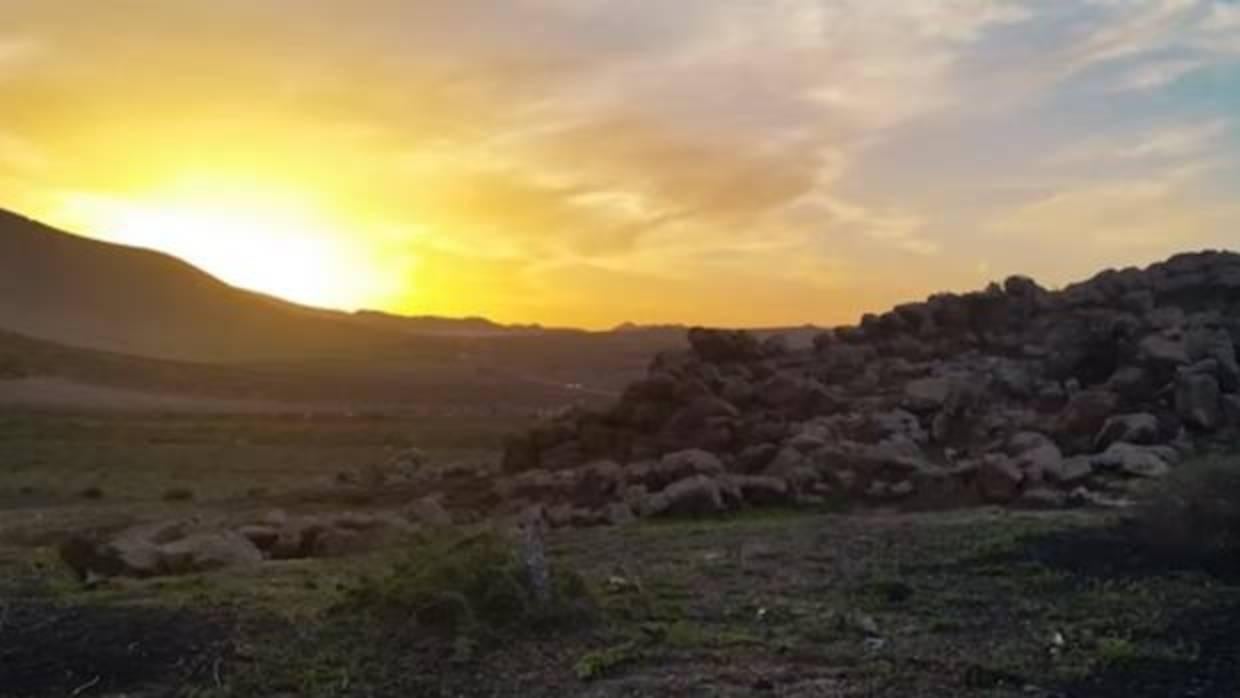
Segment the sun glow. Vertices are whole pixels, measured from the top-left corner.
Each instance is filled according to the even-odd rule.
[[[234,286],[271,294],[303,304],[348,309],[374,306],[392,291],[373,260],[364,257],[365,251],[350,243],[345,224],[308,198],[270,185],[239,186],[201,178],[184,179],[165,189],[126,197],[71,192],[62,198],[60,218],[108,241],[160,250],[181,258]]]

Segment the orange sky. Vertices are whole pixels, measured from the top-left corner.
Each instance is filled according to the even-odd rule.
[[[648,3],[545,0],[422,2],[299,0],[0,1],[0,205],[93,236],[170,251],[233,283],[320,305],[602,327],[625,321],[760,325],[838,322],[943,288],[967,289],[1018,271],[1059,284],[1105,265],[1149,262],[1179,249],[1235,245],[1240,155],[1231,119],[1239,110],[1240,8],[1225,0],[1030,1],[694,0]]]

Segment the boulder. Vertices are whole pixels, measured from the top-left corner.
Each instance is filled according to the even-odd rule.
[[[328,527],[325,523],[312,517],[299,517],[290,519],[280,527],[277,539],[268,552],[270,558],[278,560],[288,560],[308,558],[314,556],[316,540]]]
[[[1119,399],[1114,393],[1104,390],[1094,389],[1080,392],[1072,396],[1056,420],[1056,432],[1060,439],[1076,452],[1088,449],[1099,432],[1119,406]]]
[[[248,540],[257,548],[265,554],[270,552],[279,538],[279,529],[275,526],[259,524],[252,524],[240,527],[237,532]]]
[[[1062,470],[1064,457],[1058,446],[1048,440],[1042,444],[1013,456],[1013,460],[1016,465],[1025,475],[1026,480],[1033,482],[1039,482],[1046,479],[1047,473],[1057,473]]]
[[[613,502],[607,506],[603,513],[603,517],[608,525],[618,526],[627,524],[633,522],[636,518],[631,506],[626,502]]]
[[[1138,345],[1138,357],[1142,364],[1157,370],[1171,370],[1190,363],[1188,348],[1182,336],[1178,332],[1167,334],[1152,334],[1143,339]]]
[[[772,506],[785,504],[791,501],[792,492],[785,480],[776,477],[745,475],[736,475],[728,477],[731,484],[739,493],[745,503],[757,506]]]
[[[259,563],[264,559],[262,552],[246,537],[234,531],[220,531],[195,534],[180,540],[165,544],[160,549],[164,570],[170,574],[183,574],[208,571],[229,567],[251,565]]]
[[[985,386],[977,383],[958,380],[953,382],[942,409],[935,417],[932,423],[931,434],[935,442],[951,447],[959,447],[966,446],[977,437],[979,423],[987,408]]]
[[[1076,456],[1076,457],[1061,459],[1057,466],[1044,469],[1043,476],[1047,481],[1061,485],[1074,485],[1086,481],[1093,475],[1094,469],[1092,459],[1087,456]]]
[[[98,534],[74,534],[56,548],[60,558],[80,579],[87,579],[94,575],[107,577],[124,576],[143,578],[156,576],[164,573],[163,557],[158,545],[144,536],[125,532],[109,540],[105,540]]]
[[[717,479],[701,475],[697,475],[674,482],[662,491],[652,496],[642,513],[649,516],[667,515],[676,516],[703,516],[724,513],[727,509],[727,503],[724,496],[724,490]]]
[[[762,443],[745,448],[736,458],[734,466],[737,472],[748,474],[754,474],[760,472],[769,466],[780,452],[780,447],[771,443]]]
[[[982,459],[977,475],[977,485],[981,496],[987,501],[998,503],[1008,503],[1017,497],[1026,475],[1016,462],[1002,454],[989,454]]]
[[[1130,403],[1146,402],[1153,398],[1158,387],[1158,382],[1155,376],[1144,368],[1137,366],[1123,366],[1116,371],[1107,382],[1105,387],[1118,395],[1121,399]]]
[[[1175,406],[1177,414],[1189,426],[1205,430],[1213,430],[1221,426],[1222,409],[1220,388],[1216,378],[1205,373],[1181,372],[1177,377],[1175,391]]]
[[[1218,328],[1216,323],[1209,323],[1211,325],[1192,329],[1188,334],[1186,340],[1190,359],[1195,362],[1210,360],[1214,361],[1213,372],[1218,380],[1223,391],[1230,393],[1240,389],[1240,365],[1237,361],[1235,346],[1230,335],[1226,330]]]
[[[1158,442],[1160,433],[1159,421],[1154,415],[1146,413],[1116,415],[1108,419],[1096,438],[1094,446],[1096,450],[1104,450],[1112,444],[1118,442],[1123,442],[1141,445],[1149,445]]]
[[[411,521],[433,528],[445,528],[453,526],[453,517],[443,505],[438,497],[423,497],[409,504],[405,509],[405,515]]]
[[[807,491],[823,479],[823,470],[818,463],[826,450],[807,455],[791,448],[784,448],[760,475],[777,478],[783,481],[795,492]]]
[[[1036,392],[1038,383],[1032,370],[1026,364],[1009,361],[1005,361],[996,366],[992,373],[992,379],[997,388],[1008,397],[1020,400],[1030,399]]]
[[[1092,464],[1097,469],[1121,473],[1128,476],[1144,478],[1161,478],[1170,472],[1170,466],[1167,459],[1169,455],[1166,450],[1155,447],[1148,447],[1116,442],[1103,453],[1093,457]]]
[[[932,377],[911,381],[906,384],[904,390],[904,404],[908,409],[919,412],[932,412],[941,409],[947,401],[951,388],[951,383],[949,379],[941,377]]]
[[[688,478],[695,475],[717,476],[723,474],[725,469],[719,458],[712,453],[699,449],[688,449],[665,455],[654,468],[654,474],[657,480],[665,484]]]
[[[902,410],[894,410],[887,412],[876,412],[867,416],[867,426],[873,430],[872,437],[881,440],[894,437],[904,438],[915,444],[927,444],[930,440],[929,435],[922,427],[917,417],[912,413]]]

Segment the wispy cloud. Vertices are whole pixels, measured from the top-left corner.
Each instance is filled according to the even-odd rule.
[[[1118,91],[1134,90],[1138,91],[1153,90],[1164,87],[1197,70],[1205,65],[1205,61],[1201,59],[1183,59],[1151,62],[1147,64],[1137,66],[1119,80],[1114,89]]]
[[[1067,148],[1051,156],[1047,161],[1052,164],[1096,164],[1117,161],[1130,161],[1156,159],[1163,160],[1183,159],[1202,155],[1229,130],[1230,122],[1223,118],[1218,118],[1199,123],[1180,124],[1165,126],[1130,136],[1107,136],[1090,140]]]

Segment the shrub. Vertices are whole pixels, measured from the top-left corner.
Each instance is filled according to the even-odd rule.
[[[194,499],[195,494],[191,489],[185,488],[174,488],[166,491],[163,496],[164,501],[173,502],[179,502],[190,501]]]
[[[1132,524],[1138,540],[1161,556],[1184,562],[1240,570],[1240,457],[1208,460],[1184,465],[1164,481],[1157,493],[1140,504]]]
[[[104,491],[99,486],[92,486],[81,491],[80,496],[86,499],[97,500],[104,498]]]
[[[346,609],[365,613],[377,619],[412,619],[420,628],[451,636],[481,632],[544,628],[589,619],[595,606],[588,588],[579,575],[559,568],[549,569],[551,587],[548,594],[539,593],[535,580],[517,547],[497,534],[489,532],[460,539],[432,542],[420,546],[386,575],[378,579],[365,580],[348,591],[343,605]]]

